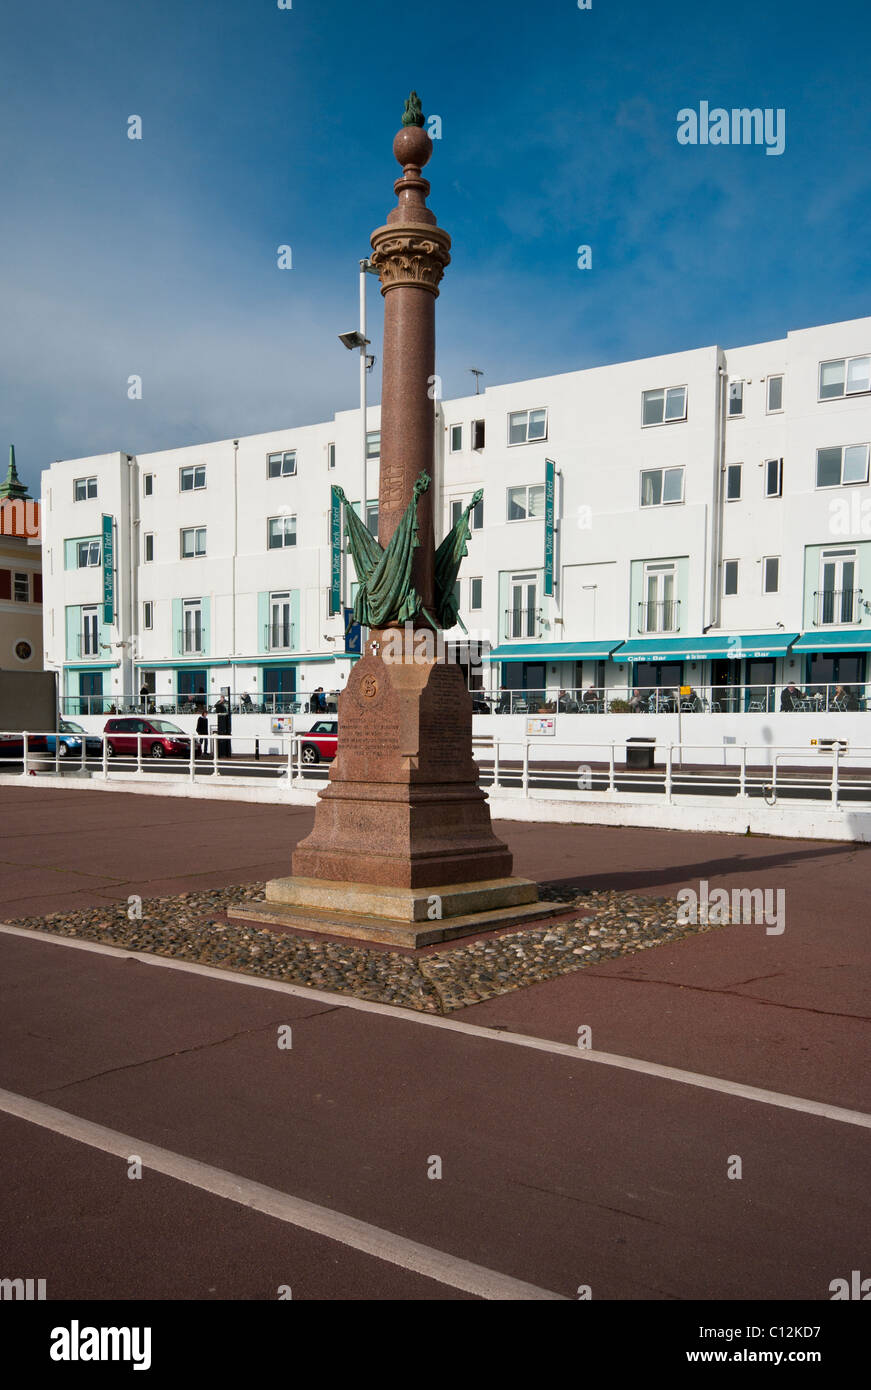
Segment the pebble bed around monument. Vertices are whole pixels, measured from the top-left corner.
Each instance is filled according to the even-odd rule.
[[[252,884],[143,900],[141,919],[129,920],[126,903],[13,920],[11,925],[184,960],[431,1013],[445,1014],[526,986],[716,928],[717,924],[678,924],[678,905],[674,898],[646,898],[610,890],[579,895],[571,886],[543,885],[548,898],[563,901],[573,917],[411,953],[368,947],[364,943],[331,941],[228,923],[223,915],[232,906],[263,899],[264,884]]]

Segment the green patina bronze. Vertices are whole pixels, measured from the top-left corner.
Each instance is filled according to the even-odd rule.
[[[14,445],[10,445],[9,456],[9,465],[6,479],[0,486],[0,499],[5,500],[25,499],[29,497],[28,489],[20,480],[17,471],[15,456]]]
[[[422,109],[421,103],[416,91],[412,91],[405,104],[404,112],[402,118],[402,126],[408,126],[415,125],[419,127],[423,127],[425,123],[425,119]]]
[[[441,629],[448,630],[458,623],[465,633],[467,629],[459,616],[455,588],[461,562],[468,552],[467,547],[471,532],[469,517],[472,511],[483,497],[483,490],[478,490],[453,527],[436,551],[435,564],[436,616]]]
[[[478,491],[437,550],[435,557],[435,616],[426,609],[411,581],[413,553],[418,544],[417,500],[430,486],[430,477],[422,471],[414,485],[413,496],[386,549],[382,547],[348,502],[341,487],[335,484],[334,492],[343,505],[348,542],[359,582],[353,609],[353,622],[377,628],[404,623],[422,614],[434,630],[451,628],[458,622],[466,630],[459,618],[455,587],[461,561],[466,556],[471,530],[469,523],[470,513],[483,496],[483,490]]]

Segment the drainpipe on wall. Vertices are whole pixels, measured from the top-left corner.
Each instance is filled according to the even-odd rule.
[[[716,400],[716,418],[714,460],[714,481],[712,517],[710,622],[708,626],[719,627],[721,622],[722,600],[722,560],[724,492],[726,368],[718,353]]]
[[[236,675],[235,658],[237,654],[236,638],[236,561],[238,546],[238,456],[239,440],[234,438],[233,485],[233,549],[231,567],[231,652],[232,666],[231,670],[232,684],[236,686]],[[215,614],[212,618],[213,632],[215,625]]]
[[[122,655],[122,696],[129,681],[129,692],[133,696],[139,693],[134,672],[138,653],[136,644],[138,636],[138,530],[140,523],[138,512],[138,486],[136,457],[128,454],[126,458],[128,466],[128,539],[129,553],[128,612],[127,632],[119,632],[119,641],[129,640],[130,647],[123,646],[119,648]],[[129,661],[125,661],[125,655],[129,657]]]

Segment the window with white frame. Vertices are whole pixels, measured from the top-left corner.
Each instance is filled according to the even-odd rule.
[[[679,386],[649,390],[642,393],[642,427],[651,426],[681,421],[687,419],[687,386]]]
[[[458,424],[450,426],[450,450],[452,453],[462,451],[463,446],[462,441],[463,428],[462,424]]]
[[[469,582],[470,584],[470,598],[469,607],[471,611],[482,609],[483,577],[472,577]]]
[[[154,533],[144,533],[143,538],[143,548],[144,562],[147,563],[153,562],[154,558]]]
[[[738,592],[738,568],[739,562],[736,560],[728,560],[724,562],[723,572],[724,576],[724,596],[735,596]]]
[[[482,418],[471,422],[471,446],[472,450],[479,451],[484,449],[485,445],[485,422]]]
[[[181,558],[187,558],[200,557],[206,555],[206,541],[207,531],[205,527],[183,528],[180,533],[180,550]]]
[[[765,460],[764,467],[765,491],[765,497],[780,497],[782,493],[782,483],[783,461],[782,457]]]
[[[816,625],[835,625],[852,624],[859,620],[862,592],[856,586],[858,575],[857,553],[855,548],[840,548],[821,551],[819,589],[815,597],[816,601],[814,620]]]
[[[545,488],[544,484],[522,486],[507,488],[507,521],[516,521],[543,517],[545,513]]]
[[[101,563],[101,541],[97,539],[85,539],[77,542],[76,548],[77,562],[77,568],[99,567]]]
[[[470,529],[475,530],[483,529],[483,498],[472,509],[470,516]],[[451,527],[455,526],[459,520],[466,504],[463,499],[452,499],[450,506],[450,523]]]
[[[820,363],[819,372],[819,399],[824,400],[871,392],[871,354],[846,358],[834,359]]]
[[[76,479],[74,482],[74,501],[78,501],[92,499],[98,496],[97,477],[88,478]]]
[[[206,488],[206,465],[184,466],[179,471],[179,483],[180,491],[200,490]]]
[[[509,588],[510,600],[511,605],[507,613],[506,632],[509,638],[534,637],[538,635],[537,578],[536,574],[519,574],[511,577]]]
[[[868,479],[869,445],[865,443],[846,446],[827,447],[817,450],[816,477],[816,488],[823,488],[866,483]]]
[[[15,602],[28,604],[30,601],[30,576],[28,572],[14,572],[13,579],[13,598]]]
[[[143,475],[143,496],[151,496],[154,492],[154,487],[155,475],[152,473],[147,473]]]
[[[270,594],[269,601],[270,619],[266,645],[269,650],[288,649],[292,647],[291,602],[291,597],[289,591]]]
[[[366,436],[366,456],[368,460],[380,458],[381,448],[381,431],[369,431]]]
[[[336,465],[336,446],[334,442],[330,442],[327,446],[327,455],[328,469],[331,470],[335,469]]]
[[[81,611],[82,623],[82,629],[80,639],[80,655],[85,656],[97,656],[99,652],[99,623],[98,610],[96,606],[83,607]]]
[[[726,475],[726,500],[729,501],[739,500],[741,497],[742,469],[742,464],[733,464],[727,466]]]
[[[743,415],[744,411],[744,380],[731,381],[729,385],[728,402],[728,413],[729,417],[738,417]]]
[[[296,475],[296,464],[297,458],[296,451],[284,451],[267,455],[267,475],[269,479],[292,476]]]
[[[268,519],[268,549],[291,547],[297,545],[297,515],[283,515]]]
[[[200,654],[204,652],[202,599],[183,600],[182,609],[182,615],[183,627],[180,636],[180,645],[182,654]]]
[[[778,413],[783,411],[783,375],[779,374],[767,377],[766,390],[766,405],[767,413]]]
[[[644,470],[640,476],[640,507],[649,507],[679,503],[683,502],[684,476],[684,467]]]
[[[776,556],[763,557],[762,566],[762,588],[763,594],[779,593],[779,574],[780,558]]]
[[[640,632],[659,633],[679,630],[679,602],[676,596],[677,588],[677,567],[673,561],[646,563],[644,569],[644,597],[640,605],[638,628]]]
[[[143,630],[153,630],[153,614],[154,606],[153,601],[143,601]]]
[[[367,504],[367,514],[366,521],[368,529],[373,536],[377,537],[379,524],[379,500],[370,501]]]
[[[547,411],[545,407],[510,413],[508,417],[508,445],[515,445],[547,439]]]

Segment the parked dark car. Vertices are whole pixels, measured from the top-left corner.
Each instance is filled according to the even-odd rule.
[[[107,756],[112,757],[125,754],[135,756],[140,742],[143,756],[159,759],[166,756],[190,756],[191,738],[175,725],[164,719],[129,716],[112,718],[107,721],[104,731],[106,736]]]
[[[330,761],[336,756],[338,723],[334,720],[319,720],[306,732],[302,734],[301,760],[304,764],[313,765],[323,761]]]
[[[86,735],[84,728],[71,720],[60,720],[58,735],[47,735],[44,741],[46,751],[53,756],[57,752],[58,758],[81,757],[82,749],[82,735],[85,735],[86,756],[102,757],[102,739],[96,735]]]

